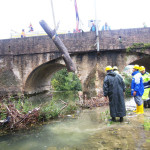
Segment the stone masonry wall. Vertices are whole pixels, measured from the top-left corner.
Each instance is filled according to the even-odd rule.
[[[101,50],[105,50],[124,49],[130,46],[134,43],[150,43],[150,28],[139,28],[135,29],[125,29],[106,31],[99,31],[100,49]],[[42,53],[46,53],[50,52],[52,53],[58,51],[58,50],[51,39],[47,36],[39,36],[35,37],[31,37],[14,39],[10,39],[0,40],[0,55],[12,55],[29,54]],[[80,33],[59,35],[60,39],[61,39],[67,48],[69,52],[80,52],[96,50],[96,48],[94,45],[96,41],[96,39],[95,32],[83,32],[85,33]],[[121,40],[119,38],[120,36]]]
[[[47,36],[39,36],[35,37],[12,39],[0,40],[0,96],[9,93],[16,93],[25,91],[29,92],[32,91],[34,92],[43,90],[45,87],[49,88],[48,83],[51,74],[60,68],[64,67],[64,61],[60,62],[55,62],[55,59],[61,56],[58,50],[51,39]],[[88,87],[88,83],[91,78],[93,78],[93,74],[97,73],[97,75],[102,81],[104,69],[107,65],[117,65],[121,71],[125,66],[135,61],[141,59],[142,66],[143,60],[148,60],[145,62],[149,67],[149,55],[147,59],[143,54],[126,54],[124,50],[129,46],[130,46],[134,43],[150,43],[150,28],[142,28],[138,29],[132,29],[105,31],[99,31],[100,47],[101,52],[99,57],[97,56],[96,47],[94,46],[96,41],[96,37],[94,32],[81,33],[60,35],[59,36],[69,51],[75,57],[72,57],[77,67],[78,75],[81,80],[84,87]],[[102,82],[100,83],[102,86]]]

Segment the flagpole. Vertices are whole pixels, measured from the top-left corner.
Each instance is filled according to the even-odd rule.
[[[53,5],[53,1],[51,0],[51,5],[53,18],[54,27],[56,30],[56,25],[54,12]]]
[[[98,28],[97,16],[96,7],[96,0],[95,1],[95,6],[94,4],[95,8],[95,16],[96,30],[96,39],[97,51],[99,51],[99,41]]]
[[[74,1],[75,10],[76,16],[76,31],[79,32],[79,17],[77,5],[77,1],[75,0]]]

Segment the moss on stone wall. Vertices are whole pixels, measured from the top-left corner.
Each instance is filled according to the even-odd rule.
[[[141,52],[145,52],[143,51],[150,48],[150,43],[134,43],[134,44],[126,49],[126,52],[132,52],[138,49],[140,49]]]

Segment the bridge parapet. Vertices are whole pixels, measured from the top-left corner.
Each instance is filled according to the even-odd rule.
[[[150,43],[150,28],[137,28],[135,29],[123,29],[117,30],[103,31],[99,31],[100,49],[101,50],[119,50],[124,49],[130,46],[134,43]],[[58,50],[51,39],[50,40],[48,36],[38,36],[34,37],[30,37],[13,39],[0,40],[0,55],[19,55],[26,54],[45,53],[49,52],[53,53],[58,52]],[[96,46],[94,46],[96,41],[96,37],[95,32],[85,32],[81,33],[72,33],[60,35],[59,36],[67,48],[69,52],[73,53],[80,52],[85,52],[92,51],[96,50]]]
[[[125,49],[131,46],[132,46],[133,43],[150,43],[150,28],[137,28],[133,29],[122,29],[118,30],[104,31],[100,31],[99,36],[100,34],[100,49],[107,50],[112,50]]]

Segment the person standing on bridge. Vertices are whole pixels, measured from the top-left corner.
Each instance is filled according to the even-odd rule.
[[[103,85],[103,91],[106,101],[108,96],[109,100],[110,114],[110,115],[112,118],[111,120],[115,122],[116,122],[116,117],[120,117],[120,122],[123,122],[123,117],[126,116],[126,111],[124,99],[125,85],[123,80],[120,75],[119,75],[112,71],[112,67],[111,66],[107,66],[105,70],[107,71],[107,75],[105,77]]]
[[[26,30],[22,29],[21,38],[27,37],[25,35],[25,31]]]
[[[144,87],[144,95],[143,93],[142,99],[144,103],[144,108],[148,108],[146,107],[150,108],[149,91],[150,92],[149,84],[150,80],[150,74],[149,73],[145,71],[145,67],[143,66],[142,65],[139,69],[142,75]]]
[[[90,31],[95,32],[96,32],[96,26],[93,22],[90,30]]]
[[[110,27],[110,25],[109,27],[106,21],[104,26],[103,24],[102,31],[107,30],[111,30]]]
[[[144,92],[144,88],[142,76],[140,72],[139,71],[139,65],[134,65],[133,70],[132,77],[133,75],[131,85],[131,94],[134,98],[136,105],[136,110],[132,112],[136,112],[136,114],[142,114],[144,113],[143,106],[142,96]]]

